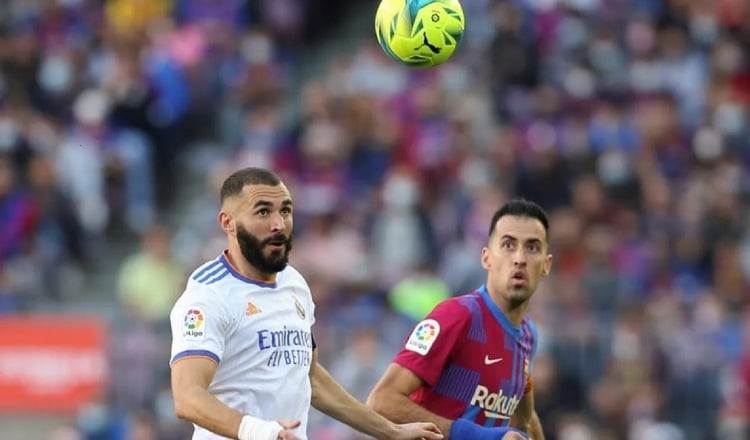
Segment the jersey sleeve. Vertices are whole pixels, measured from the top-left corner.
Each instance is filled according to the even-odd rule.
[[[454,300],[447,300],[440,304],[422,321],[415,326],[405,342],[404,346],[396,356],[393,362],[411,371],[431,387],[435,385],[455,348],[466,335],[467,327],[470,321],[470,314],[468,310],[461,306]]]
[[[533,378],[532,374],[533,368],[533,361],[536,356],[539,345],[538,341],[539,339],[538,329],[536,325],[533,320],[529,319],[529,328],[531,332],[532,336],[532,347],[529,362],[529,370],[526,376],[526,384],[524,390],[524,395],[529,393],[529,392],[533,391]]]
[[[311,290],[304,279],[303,280],[307,289],[307,298],[309,310],[310,311],[308,319],[309,324],[312,328],[316,321],[316,316],[315,314],[316,310],[316,306],[312,296]]]
[[[225,337],[230,320],[226,312],[215,299],[215,295],[210,292],[208,287],[195,283],[190,283],[181,297],[177,301],[170,314],[170,320],[172,335],[170,366],[181,359],[188,357],[204,357],[220,363],[225,347]]]
[[[316,307],[309,284],[299,271],[289,266],[288,267],[289,273],[296,278],[296,282],[303,286],[305,294],[304,299],[306,310],[310,313],[306,313],[308,322],[311,328],[312,329],[316,321],[315,311],[316,313]],[[312,347],[314,350],[317,346],[314,336],[312,336]]]
[[[310,326],[311,328],[312,329],[316,321],[315,314],[315,304],[311,297],[310,301],[310,305],[312,312],[310,318]],[[311,331],[312,345],[313,350],[317,348],[317,345],[314,336]]]

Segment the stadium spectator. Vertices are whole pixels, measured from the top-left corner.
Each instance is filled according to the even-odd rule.
[[[133,319],[164,326],[167,324],[170,310],[183,288],[185,272],[181,264],[177,262],[172,252],[171,243],[172,232],[169,227],[162,225],[152,225],[141,237],[140,250],[129,256],[123,261],[118,276],[118,299],[123,307]]]

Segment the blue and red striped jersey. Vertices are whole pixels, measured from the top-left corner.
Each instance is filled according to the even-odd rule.
[[[463,418],[488,427],[507,425],[524,394],[531,390],[530,367],[536,348],[538,338],[536,326],[527,315],[519,327],[514,327],[488,295],[487,288],[483,286],[472,293],[452,298],[441,303],[422,321],[416,325],[407,340],[403,349],[395,357],[394,362],[411,371],[423,380],[424,386],[411,395],[411,399],[430,411],[452,420]]]

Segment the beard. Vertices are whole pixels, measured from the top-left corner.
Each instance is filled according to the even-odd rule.
[[[519,304],[524,302],[528,300],[531,296],[531,290],[527,287],[510,287],[508,295],[508,299],[511,304]]]
[[[515,285],[512,281],[508,284],[507,289],[507,297],[508,301],[512,304],[519,304],[524,302],[528,300],[532,295],[535,289],[531,284],[531,280],[527,279],[526,282],[520,285]]]
[[[292,248],[292,237],[287,237],[282,234],[277,234],[262,241],[250,233],[241,225],[237,225],[237,239],[242,254],[247,261],[255,268],[264,273],[276,273],[281,271],[287,266],[289,254]],[[266,246],[273,242],[282,242],[283,240],[285,247],[280,250],[274,250],[269,255],[265,255],[263,251]]]

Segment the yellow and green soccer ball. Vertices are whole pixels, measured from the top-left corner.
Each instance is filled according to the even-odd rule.
[[[464,13],[458,0],[381,0],[375,16],[375,28],[378,41],[383,50],[392,58],[411,67],[430,67],[446,61],[453,55],[461,40],[465,26]]]

